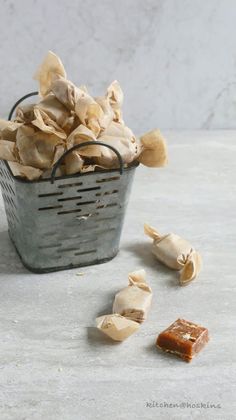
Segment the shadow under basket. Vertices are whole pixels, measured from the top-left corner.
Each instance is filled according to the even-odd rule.
[[[117,155],[121,167],[116,170],[105,170],[55,178],[56,170],[66,154],[76,148],[84,146],[89,143],[83,143],[72,148],[63,155],[54,166],[51,178],[34,181],[27,181],[13,175],[7,162],[0,160],[0,181],[8,223],[10,237],[23,263],[29,270],[39,273],[48,272],[101,263],[111,260],[118,252],[121,233],[133,177],[137,164],[124,169],[122,160],[119,154],[115,149],[110,147]]]

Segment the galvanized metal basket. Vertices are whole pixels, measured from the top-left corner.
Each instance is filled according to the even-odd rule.
[[[109,145],[98,142],[103,146],[108,147],[116,153],[120,164],[119,169],[105,170],[69,176],[55,177],[56,170],[66,155],[75,149],[95,143],[91,141],[74,146],[61,157],[53,167],[51,178],[34,181],[24,180],[13,175],[7,162],[0,160],[0,181],[8,223],[10,237],[24,265],[33,272],[41,273],[101,263],[111,259],[118,253],[121,232],[133,177],[137,164],[124,168],[121,156],[117,150]]]

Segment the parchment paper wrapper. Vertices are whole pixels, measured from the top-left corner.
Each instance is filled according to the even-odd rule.
[[[0,159],[6,160],[9,161],[17,161],[16,151],[15,144],[14,142],[0,139]]]
[[[35,107],[34,110],[35,119],[32,121],[32,125],[36,126],[36,127],[44,133],[51,134],[53,134],[62,139],[66,139],[67,135],[63,129],[53,120],[49,117],[47,113],[42,110],[41,108]]]
[[[101,108],[103,112],[99,119],[99,124],[102,130],[106,129],[108,127],[115,117],[115,115],[112,107],[108,98],[106,97],[99,97],[95,98],[95,99],[97,103],[98,103]]]
[[[167,154],[167,149],[165,140],[158,129],[149,132],[140,137],[141,145],[141,152],[138,158],[139,162],[148,167],[161,167],[166,165],[168,161]]]
[[[59,101],[69,110],[75,110],[75,105],[84,90],[75,86],[72,82],[64,78],[60,78],[58,79],[53,81],[51,87],[51,89],[54,94]]]
[[[80,89],[79,88],[80,94],[80,95],[75,105],[75,112],[76,114],[79,118],[82,123],[83,124],[91,130],[92,130],[96,137],[98,136],[101,130],[101,121],[104,115],[103,111],[100,105],[89,94]]]
[[[15,141],[16,139],[16,134],[18,129],[22,124],[23,123],[11,121],[7,121],[2,119],[0,119],[0,139],[11,141]]]
[[[37,172],[40,177],[47,176],[47,172],[62,154],[65,151],[76,145],[86,141],[99,141],[116,148],[122,157],[125,169],[136,160],[147,166],[163,166],[167,160],[167,155],[165,142],[158,130],[152,131],[137,139],[129,128],[124,124],[121,111],[124,96],[121,87],[116,80],[111,83],[104,96],[94,97],[89,94],[86,86],[82,85],[78,87],[67,79],[64,67],[59,57],[50,50],[34,76],[39,83],[39,93],[42,99],[36,103],[18,106],[15,121],[0,120],[0,158],[18,163],[22,166],[16,168],[25,178],[31,171],[22,169],[22,167],[31,167],[42,170],[43,173],[37,171],[31,176],[35,178]],[[86,173],[100,168],[105,169],[116,169],[120,165],[115,153],[109,149],[96,144],[71,152],[64,160],[61,166],[62,174],[74,174],[79,172]],[[10,145],[9,142],[14,142],[15,146]]]
[[[136,322],[141,323],[146,319],[151,305],[152,297],[152,291],[146,282],[146,275],[145,270],[140,270],[129,274],[129,285],[116,294],[114,301],[113,308],[113,313],[118,313],[123,316]]]
[[[131,163],[139,155],[140,149],[139,141],[135,137],[132,131],[128,127],[113,121],[102,133],[98,139],[98,140],[110,145],[116,148],[119,152],[122,158],[124,163]],[[101,147],[101,157],[97,158],[96,161],[99,164],[107,168],[112,168],[118,166],[118,159],[115,153],[111,150],[105,147]]]
[[[22,123],[26,123],[27,124],[32,122],[35,117],[34,112],[34,108],[35,104],[29,104],[25,105],[21,105],[17,107],[16,112],[16,116],[15,121]]]
[[[76,123],[75,118],[75,114],[70,111],[57,99],[53,93],[50,93],[37,104],[36,107],[43,111],[54,121],[69,135],[75,123]]]
[[[112,84],[108,87],[106,97],[107,97],[114,112],[114,116],[113,118],[115,122],[123,123],[121,108],[123,104],[123,99],[124,97],[123,92],[117,80],[116,80],[111,83]]]
[[[135,332],[139,327],[139,323],[133,321],[124,317],[119,314],[110,314],[99,317],[96,319],[97,327],[101,331],[115,341],[123,341]]]
[[[36,180],[40,178],[43,173],[43,171],[39,169],[33,168],[35,167],[21,165],[20,163],[16,162],[8,162],[10,168],[14,176],[23,178],[33,181],[31,180]]]
[[[63,153],[65,149],[65,145],[62,139],[53,134],[43,133],[35,128],[30,126],[24,125],[19,128],[17,132],[17,136],[16,145],[21,165],[22,164],[25,166],[31,166],[35,168],[42,169],[46,169],[51,168],[54,163]]]
[[[34,78],[39,81],[39,92],[42,97],[43,97],[48,94],[51,90],[51,86],[53,81],[61,77],[62,77],[66,78],[66,73],[63,65],[60,59],[57,55],[50,51],[49,51],[43,61],[39,68],[35,74]]]
[[[180,277],[180,285],[186,285],[198,275],[201,269],[201,259],[200,254],[196,252],[189,242],[175,234],[171,233],[166,235],[162,235],[152,227],[145,223],[144,227],[144,231],[147,235],[153,239],[152,252],[156,256],[158,260],[170,268],[177,270],[181,270]]]
[[[74,174],[80,172],[81,172],[82,169],[84,164],[84,161],[77,151],[73,151],[68,155],[66,156],[65,161],[65,173],[68,175]]]
[[[79,172],[87,172],[95,170],[95,165],[89,165],[89,168],[84,165],[84,161],[83,157],[93,157],[101,155],[100,146],[98,145],[90,145],[92,146],[87,146],[80,148],[77,152],[77,150],[72,151],[65,159],[66,165],[66,174],[73,174]],[[96,141],[96,137],[92,131],[82,124],[80,124],[70,135],[67,140],[67,146],[68,150],[75,145],[90,141]]]

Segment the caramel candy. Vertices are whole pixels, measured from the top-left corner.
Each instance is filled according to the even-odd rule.
[[[156,345],[164,351],[170,353],[174,354],[180,357],[185,361],[190,362],[195,355],[201,351],[201,350],[209,340],[209,336],[207,328],[201,326],[185,320],[181,319],[177,319],[174,323],[170,325],[167,329],[160,333],[157,339]]]

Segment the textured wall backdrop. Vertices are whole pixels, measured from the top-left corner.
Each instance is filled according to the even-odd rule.
[[[81,0],[0,0],[1,23],[0,28],[0,116],[4,117],[12,103],[21,95],[37,87],[31,76],[49,48],[59,54],[65,64],[69,78],[78,84],[86,83],[93,94],[102,94],[106,86],[115,78],[119,80],[125,92],[125,120],[138,134],[152,127],[169,128],[236,128],[236,0]]]

